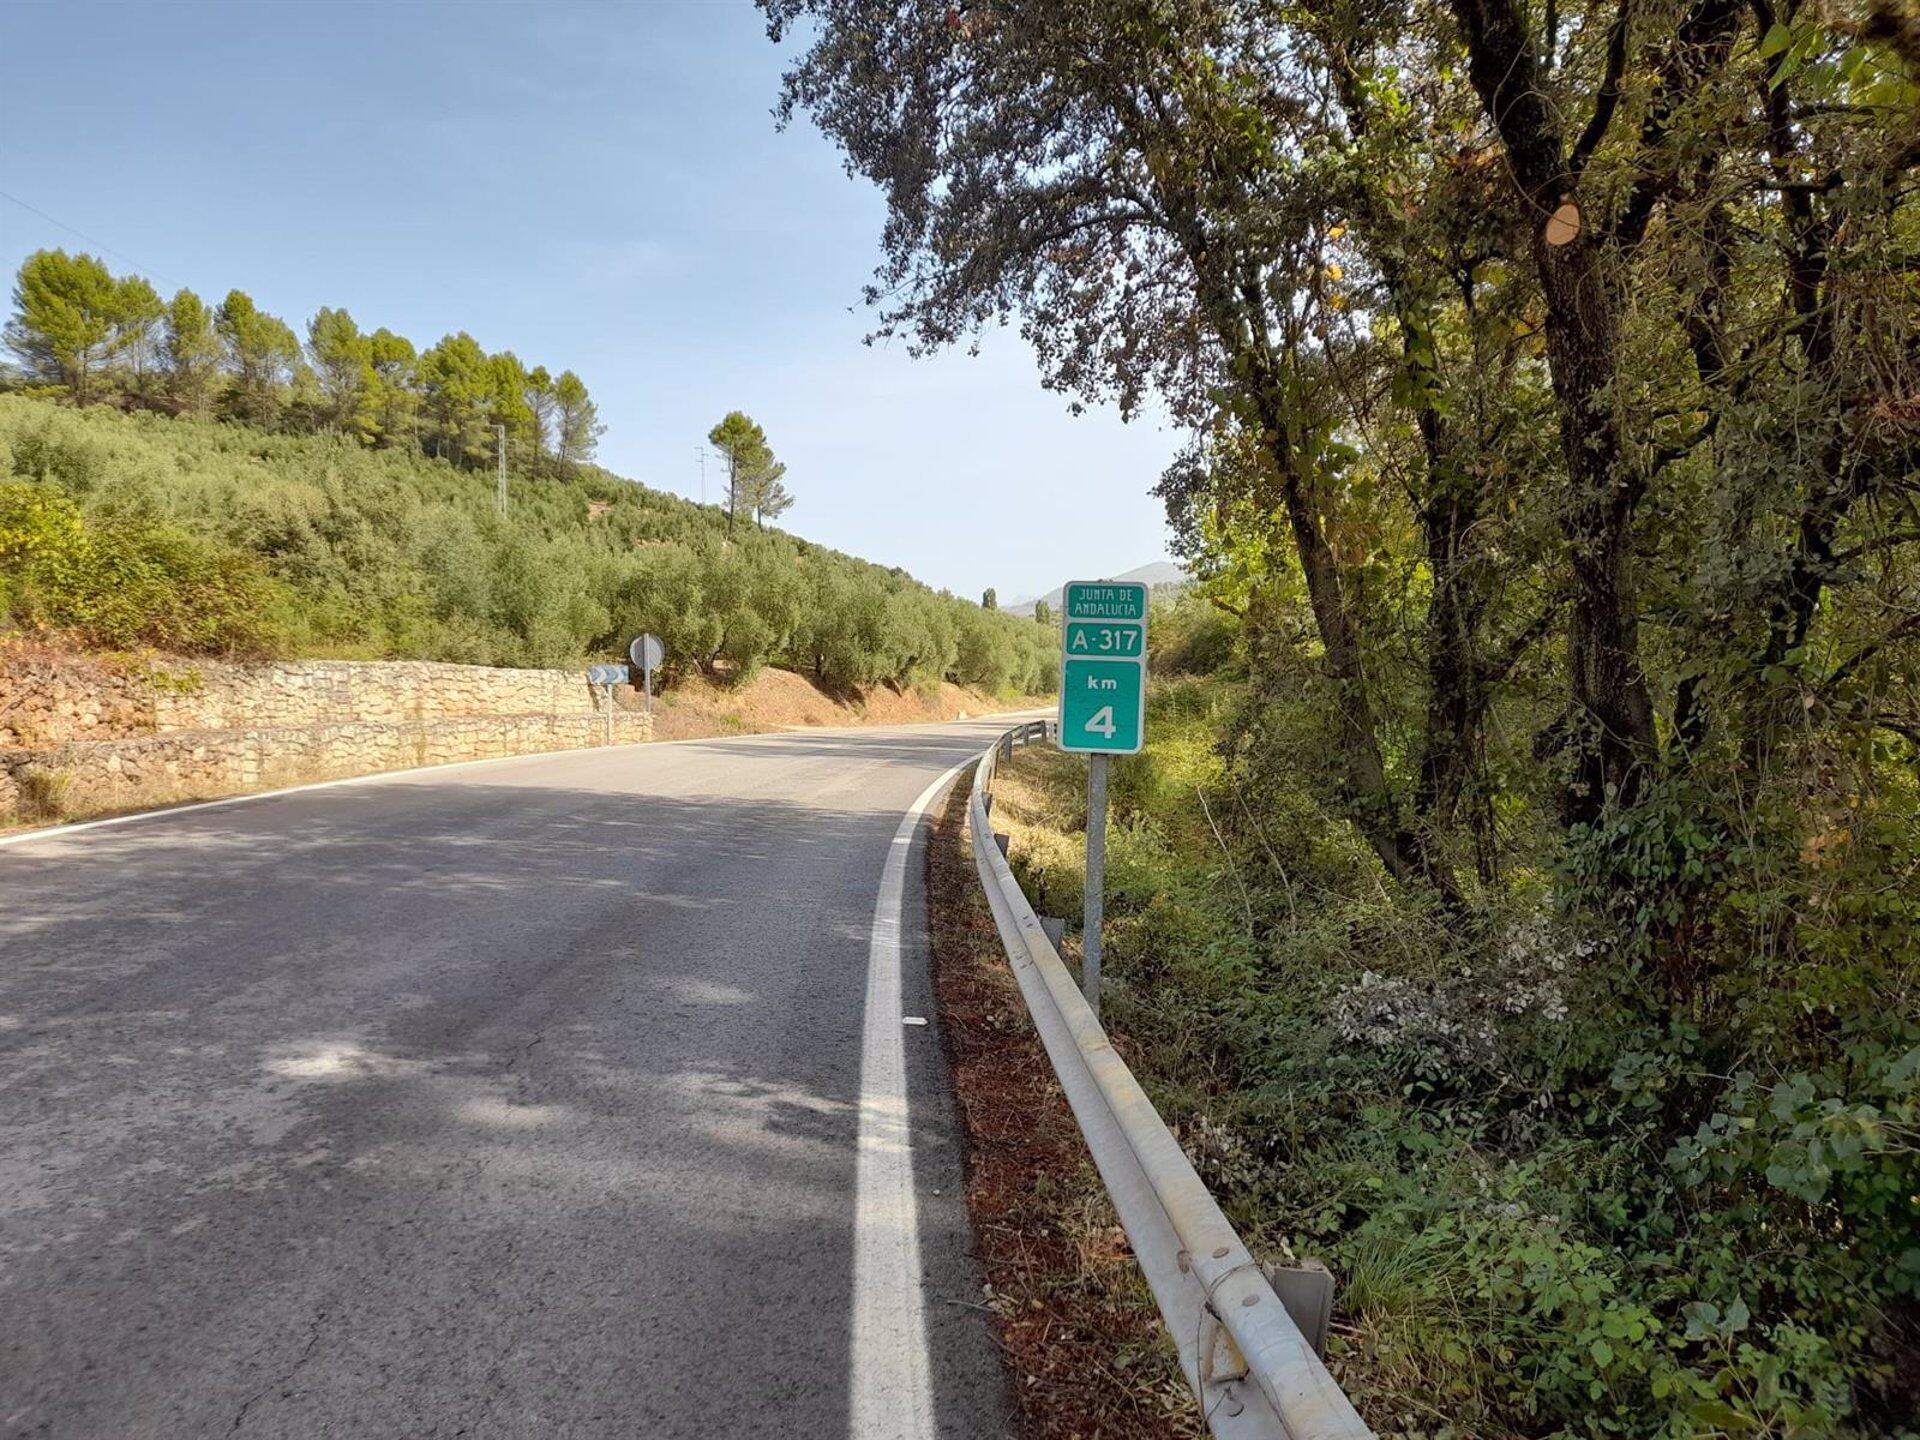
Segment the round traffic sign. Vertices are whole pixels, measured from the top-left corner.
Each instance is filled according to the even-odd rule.
[[[657,636],[646,633],[635,638],[630,646],[629,655],[634,665],[647,673],[658,669],[665,659],[664,645]]]

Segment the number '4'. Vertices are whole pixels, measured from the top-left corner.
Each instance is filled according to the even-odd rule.
[[[1098,734],[1107,739],[1112,739],[1117,729],[1112,705],[1106,705],[1095,711],[1087,720],[1084,727],[1088,732]]]

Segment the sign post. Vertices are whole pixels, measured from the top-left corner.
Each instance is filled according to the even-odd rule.
[[[606,745],[613,745],[615,738],[613,687],[630,683],[630,672],[628,666],[608,663],[589,666],[588,677],[589,683],[601,687],[606,710]]]
[[[640,670],[643,676],[646,712],[652,714],[652,697],[651,680],[653,672],[664,662],[665,654],[663,642],[651,633],[643,633],[630,644],[629,653],[633,665]]]
[[[1110,755],[1139,753],[1144,744],[1148,586],[1137,582],[1073,581],[1062,587],[1062,668],[1057,741],[1064,751],[1089,754],[1087,844],[1083,908],[1082,989],[1097,1017],[1100,995],[1108,767]]]

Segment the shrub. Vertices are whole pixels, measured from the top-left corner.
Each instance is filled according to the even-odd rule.
[[[17,623],[39,624],[72,632],[89,644],[110,649],[149,647],[191,654],[262,655],[274,653],[285,640],[276,616],[284,598],[254,557],[200,538],[174,526],[135,517],[84,522],[76,506],[59,491],[46,485],[13,482],[0,485],[0,568],[8,617]]]

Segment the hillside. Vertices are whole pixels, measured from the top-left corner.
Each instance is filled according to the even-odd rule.
[[[272,433],[246,425],[67,406],[24,395],[0,395],[0,623],[18,630],[55,632],[95,649],[153,648],[200,654],[442,659],[474,663],[555,666],[618,654],[631,634],[650,629],[666,640],[673,672],[736,680],[769,663],[801,671],[832,690],[879,684],[927,689],[945,680],[992,692],[1034,692],[1052,685],[1055,639],[1047,629],[929,589],[907,575],[771,530],[745,529],[728,542],[725,512],[652,490],[591,466],[547,466],[509,476],[509,517],[497,515],[492,473],[334,435]]]
[[[1180,566],[1168,561],[1155,561],[1107,578],[1124,581],[1143,582],[1155,590],[1172,590],[1189,583],[1190,576]],[[1057,615],[1064,588],[1056,588],[1045,595],[1020,601],[1006,607],[1008,613],[1019,616],[1033,616],[1041,604]]]

